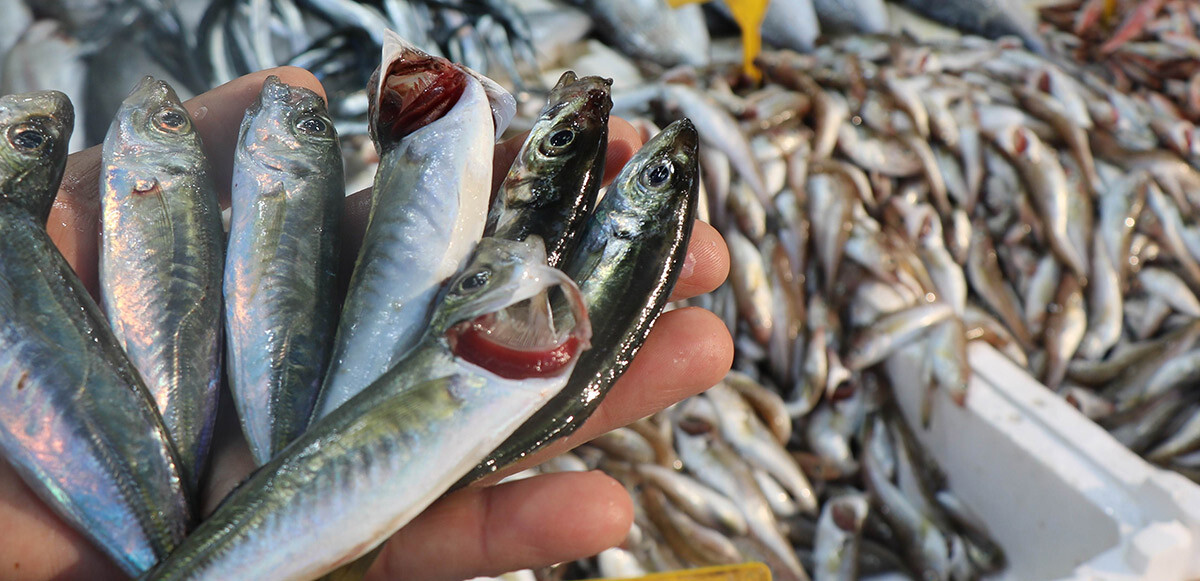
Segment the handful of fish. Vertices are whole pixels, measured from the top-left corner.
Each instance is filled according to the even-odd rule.
[[[101,295],[112,329],[42,227],[63,173],[72,120],[70,102],[59,92],[0,97],[0,135],[4,135],[0,214],[11,233],[0,255],[0,314],[8,341],[0,450],[47,503],[87,535],[129,574],[148,579],[316,578],[364,557],[449,489],[507,465],[574,431],[594,410],[640,348],[679,276],[694,219],[698,188],[697,131],[683,119],[652,140],[624,167],[604,201],[593,209],[605,158],[611,80],[563,75],[489,215],[491,151],[513,112],[512,97],[484,76],[423,52],[389,32],[373,88],[371,133],[383,155],[368,224],[336,335],[336,238],[343,193],[337,135],[322,99],[270,76],[243,121],[235,155],[230,241],[226,252],[214,185],[192,120],[168,84],[147,77],[134,89],[111,129],[104,151]],[[221,323],[225,322],[231,394],[258,469],[195,528],[198,488],[212,436],[222,360]],[[296,535],[316,523],[337,535]]]

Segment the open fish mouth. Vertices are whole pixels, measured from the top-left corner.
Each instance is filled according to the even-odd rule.
[[[590,347],[591,328],[582,294],[570,278],[556,269],[541,264],[528,269],[518,282],[507,305],[454,325],[445,333],[452,351],[458,357],[507,379],[535,379],[555,376],[572,367],[579,354]],[[550,300],[554,292],[564,293],[566,301]],[[555,313],[565,307],[570,313]]]

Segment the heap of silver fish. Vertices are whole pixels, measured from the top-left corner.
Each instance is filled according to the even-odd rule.
[[[708,217],[724,235],[732,258],[730,281],[710,295],[690,300],[723,316],[738,346],[734,373],[707,393],[596,441],[541,470],[602,468],[625,483],[639,503],[638,525],[625,546],[579,566],[585,575],[623,576],[673,568],[762,559],[781,578],[853,578],[855,554],[859,575],[895,569],[919,579],[971,579],[1001,567],[1004,558],[915,447],[890,400],[889,358],[915,359],[927,392],[924,421],[928,421],[930,396],[940,390],[961,404],[968,398],[967,341],[987,341],[1155,464],[1200,477],[1200,408],[1190,388],[1200,377],[1199,227],[1194,222],[1200,189],[1200,158],[1173,136],[1187,121],[1143,95],[1123,93],[1094,74],[1028,51],[1017,42],[974,39],[922,44],[889,37],[845,37],[807,54],[768,51],[759,58],[767,83],[753,88],[722,69],[704,69],[614,94],[614,112],[650,127],[685,115],[702,129],[701,163]]]

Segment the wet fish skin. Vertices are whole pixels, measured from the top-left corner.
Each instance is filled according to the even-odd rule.
[[[68,141],[73,122],[72,107],[66,96],[57,91],[0,96],[0,226],[5,230],[0,245],[0,450],[29,486],[69,524],[93,542],[129,575],[141,574],[181,542],[192,520],[176,453],[150,395],[107,324],[103,314],[46,233],[45,223],[65,169]]]
[[[146,76],[123,103],[105,139],[102,156],[101,196],[102,230],[99,270],[100,296],[113,330],[151,392],[179,454],[186,483],[195,491],[205,467],[216,415],[221,369],[222,277],[224,262],[224,239],[216,188],[200,137],[173,89],[165,82]]]
[[[491,192],[491,173],[494,135],[507,125],[507,118],[495,112],[490,90],[467,70],[438,57],[430,56],[389,33],[381,68],[373,79],[371,95],[371,133],[382,158],[376,177],[368,223],[342,311],[329,368],[312,419],[322,418],[380,376],[420,339],[439,285],[462,266],[482,232]]]
[[[311,579],[366,554],[428,506],[563,385],[591,333],[579,289],[561,272],[547,267],[541,242],[533,239],[522,242],[484,238],[469,262],[445,287],[423,340],[397,365],[342,406],[320,420],[242,484],[168,559],[153,570],[146,580],[258,578]],[[489,321],[503,322],[497,313],[525,299],[541,297],[553,285],[564,289],[574,322],[553,349],[565,357],[548,369],[525,367],[521,376],[495,370],[505,364],[491,353],[495,328],[477,329]],[[295,530],[315,524],[338,535],[296,535]]]
[[[688,248],[698,194],[698,136],[695,126],[686,118],[671,124],[649,141],[630,159],[611,184],[591,216],[575,251],[562,265],[563,271],[579,284],[589,311],[595,321],[592,331],[593,348],[582,355],[566,387],[459,484],[464,484],[507,465],[560,438],[570,435],[593,413],[611,387],[627,369],[665,305],[678,278]],[[631,297],[646,297],[637,304],[631,304]]]
[[[236,148],[232,194],[232,216],[224,289],[230,387],[246,437],[257,464],[262,465],[301,433],[308,423],[329,358],[337,318],[335,290],[339,224],[343,210],[344,184],[339,139],[321,96],[300,87],[290,87],[273,75],[265,80],[259,99],[246,111]]]
[[[613,80],[596,77],[578,77],[568,70],[551,91],[547,102],[500,188],[489,214],[483,235],[522,240],[531,234],[539,235],[546,244],[549,266],[556,266],[572,251],[598,193],[603,172],[607,146],[608,118],[612,103],[609,92]]]

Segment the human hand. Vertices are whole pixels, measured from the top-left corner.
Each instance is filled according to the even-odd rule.
[[[623,541],[632,520],[631,500],[619,483],[600,472],[545,475],[499,485],[467,487],[439,500],[388,541],[367,579],[451,580],[547,565],[592,554]],[[529,459],[535,463],[658,410],[717,383],[732,363],[732,342],[724,326],[712,313],[691,307],[662,314],[638,356],[592,417],[573,435]],[[85,539],[62,521],[28,489],[7,463],[0,462],[0,528],[10,531],[0,549],[0,577],[8,579],[121,579],[121,571]],[[100,149],[95,147],[72,156],[47,226],[52,238],[94,296],[97,287]],[[307,87],[323,95],[319,82],[305,70],[286,67],[248,75],[185,102],[204,141],[224,207],[228,204],[234,146],[241,117],[268,75],[275,74],[288,84]],[[206,515],[254,468],[230,406],[224,404],[202,499]],[[698,221],[673,299],[685,298],[714,289],[726,276],[729,261],[724,243],[714,229]],[[347,198],[343,232],[343,261],[354,262],[369,207],[368,191]],[[612,119],[605,175],[611,178],[642,144],[639,136],[627,122]],[[495,165],[498,185],[524,139],[516,138],[497,145]]]

